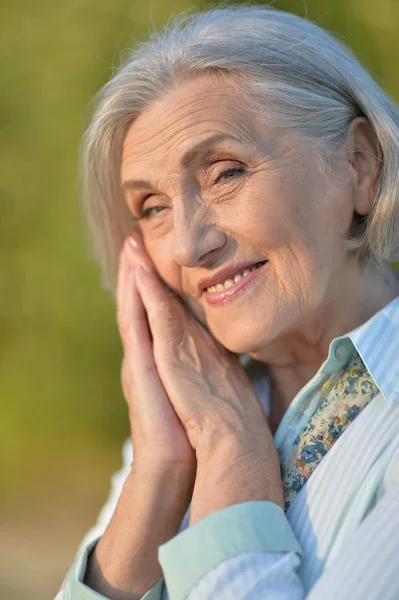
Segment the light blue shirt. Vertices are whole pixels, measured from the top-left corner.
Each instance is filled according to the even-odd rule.
[[[306,400],[324,377],[342,367],[356,348],[380,391],[337,440],[294,500],[287,512],[271,502],[247,502],[221,509],[188,528],[190,506],[183,520],[178,535],[159,547],[158,555],[164,576],[143,596],[142,600],[294,600],[306,598],[313,600],[353,599],[372,600],[399,600],[399,297],[357,329],[332,341],[327,359],[315,376],[296,396],[284,416],[275,435],[275,443],[282,457],[311,415]],[[82,541],[81,550],[58,595],[57,600],[91,600],[106,599],[83,584],[87,558],[110,520],[132,460],[130,441],[124,445],[125,466],[113,479],[113,489],[96,526]],[[259,376],[253,381],[267,414],[269,405],[267,380]]]

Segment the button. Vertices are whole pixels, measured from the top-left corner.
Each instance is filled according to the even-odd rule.
[[[345,346],[341,345],[342,346],[338,346],[335,350],[335,356],[338,361],[341,362],[345,361],[345,360],[347,357],[347,349]]]

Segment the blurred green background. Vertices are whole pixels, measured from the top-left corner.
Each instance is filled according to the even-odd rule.
[[[110,474],[119,467],[121,445],[130,430],[119,380],[121,350],[116,328],[112,297],[101,288],[98,268],[88,257],[88,245],[80,206],[77,160],[79,141],[88,119],[90,100],[118,64],[121,52],[146,35],[150,22],[161,26],[171,15],[191,6],[206,7],[205,1],[193,4],[185,0],[153,0],[147,3],[129,0],[34,0],[3,0],[0,7],[0,57],[2,78],[0,97],[1,199],[0,234],[0,383],[1,415],[0,456],[1,489],[0,504],[0,597],[5,600],[42,600],[54,596],[86,530],[92,525],[108,491]],[[349,44],[378,81],[398,101],[399,83],[397,75],[399,1],[387,0],[279,0],[274,6],[305,16],[332,31]]]

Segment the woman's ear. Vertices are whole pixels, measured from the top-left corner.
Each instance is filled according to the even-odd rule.
[[[354,206],[354,211],[359,215],[363,216],[368,215],[372,208],[378,184],[378,178],[380,170],[381,154],[381,149],[377,137],[368,120],[364,117],[355,117],[350,123],[347,138],[347,142],[349,166],[353,176]]]
[[[368,120],[363,117],[356,117],[350,123],[347,136],[348,159],[350,164],[350,169],[353,175],[354,203],[354,211],[361,216],[365,216],[371,211],[373,204],[378,184],[378,179],[380,168],[381,154],[381,149],[377,137]]]

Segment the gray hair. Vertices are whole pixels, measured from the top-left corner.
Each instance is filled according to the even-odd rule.
[[[221,6],[204,12],[185,13],[176,18],[162,30],[152,32],[147,41],[140,43],[130,53],[126,62],[97,95],[95,112],[82,144],[82,169],[86,215],[94,244],[94,248],[103,270],[103,282],[111,288],[115,286],[119,254],[124,241],[133,226],[134,220],[126,206],[121,189],[120,172],[123,142],[129,126],[152,101],[180,83],[205,74],[215,74],[230,78],[239,90],[250,90],[267,98],[267,117],[277,126],[292,129],[322,152],[334,151],[344,142],[350,121],[357,116],[366,117],[375,133],[380,146],[380,164],[378,188],[371,213],[359,222],[347,241],[346,249],[357,253],[359,257],[382,264],[398,259],[399,249],[399,110],[346,47],[323,29],[303,18],[273,8],[256,5]]]

